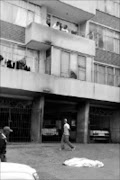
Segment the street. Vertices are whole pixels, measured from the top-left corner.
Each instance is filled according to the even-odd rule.
[[[40,178],[40,180],[69,180],[67,179],[76,180],[89,179],[93,180],[93,179],[97,180],[104,179],[111,180],[115,180],[120,179],[120,145],[118,144],[75,144],[76,148],[76,150],[74,151],[70,151],[68,147],[66,145],[66,150],[62,151],[59,150],[61,144],[57,143],[52,143],[34,144],[30,143],[28,144],[12,144],[8,145],[7,154],[8,162],[10,162],[23,163],[31,166],[37,170],[39,174]],[[68,159],[72,158],[74,157],[78,157],[80,158],[85,157],[94,160],[98,160],[104,163],[104,167],[102,168],[87,168],[69,167],[62,165],[63,162]]]

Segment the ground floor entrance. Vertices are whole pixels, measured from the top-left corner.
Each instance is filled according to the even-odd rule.
[[[60,141],[63,132],[64,118],[67,118],[68,122],[70,125],[71,129],[71,133],[70,140],[72,141],[76,141],[76,132],[77,114],[76,103],[73,103],[69,104],[69,102],[61,101],[46,100],[45,105],[44,114],[44,118],[43,125],[42,138],[43,142],[52,141]]]
[[[9,138],[9,142],[32,142],[30,141],[37,142],[60,142],[63,131],[64,119],[66,117],[71,128],[70,135],[70,141],[80,143],[93,143],[97,142],[92,140],[97,138],[100,140],[107,138],[107,142],[115,143],[120,142],[120,113],[118,107],[114,108],[114,106],[108,106],[106,107],[100,104],[94,102],[94,104],[89,101],[84,99],[80,100],[76,99],[72,99],[65,97],[63,98],[59,97],[55,98],[51,97],[41,96],[38,98],[33,98],[33,100],[23,100],[11,98],[0,98],[0,130],[5,126],[10,126],[13,130]]]

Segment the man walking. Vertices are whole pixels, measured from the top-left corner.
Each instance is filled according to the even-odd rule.
[[[3,128],[3,132],[0,132],[0,158],[1,162],[6,162],[7,161],[6,158],[6,150],[7,140],[7,136],[11,133],[9,132],[13,132],[12,128],[11,130],[10,127],[6,126]]]
[[[63,150],[65,148],[64,143],[65,143],[72,149],[70,150],[75,150],[75,148],[71,143],[69,140],[70,132],[69,133],[70,129],[70,125],[67,123],[67,119],[65,117],[64,122],[64,127],[63,131],[64,131],[62,136],[61,143],[61,150]]]

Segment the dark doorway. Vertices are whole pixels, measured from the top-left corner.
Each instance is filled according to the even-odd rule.
[[[0,108],[0,129],[1,129],[5,126],[10,126],[12,130],[13,128],[13,133],[10,134],[9,141],[12,142],[29,142],[30,140],[31,117],[31,109],[17,108],[9,108],[3,107],[5,108]]]

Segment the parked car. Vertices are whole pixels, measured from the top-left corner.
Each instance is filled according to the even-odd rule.
[[[4,162],[0,162],[0,179],[3,180],[39,180],[39,177],[35,169],[27,165],[15,163]]]
[[[105,141],[110,142],[110,131],[105,129],[101,130],[102,129],[97,129],[93,130],[90,130],[90,137],[91,141]]]

